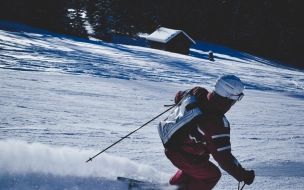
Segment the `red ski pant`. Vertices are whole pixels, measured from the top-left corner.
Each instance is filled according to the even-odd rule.
[[[217,183],[221,177],[221,173],[218,167],[213,164],[213,163],[209,161],[209,157],[206,157],[206,159],[196,160],[196,161],[192,158],[190,158],[181,153],[172,151],[165,149],[165,153],[167,157],[172,163],[175,166],[179,169],[175,175],[170,179],[169,183],[172,185],[186,185],[186,190],[211,190]]]

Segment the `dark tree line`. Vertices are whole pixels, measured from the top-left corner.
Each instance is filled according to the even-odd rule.
[[[88,38],[88,34],[85,28],[85,22],[87,21],[93,29],[95,37],[107,41],[111,41],[113,35],[120,35],[135,36],[140,32],[144,32],[151,33],[160,26],[183,30],[194,39],[204,41],[225,45],[245,52],[263,56],[289,63],[296,66],[303,67],[304,56],[302,52],[304,49],[304,25],[303,19],[304,0],[218,0],[214,1],[206,0],[116,0],[0,0],[0,19],[5,19],[30,25],[55,32],[84,38]]]

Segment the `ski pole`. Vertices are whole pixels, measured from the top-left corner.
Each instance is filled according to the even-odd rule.
[[[242,187],[240,186],[241,182],[239,182],[238,186],[238,190],[243,190],[243,189],[245,185],[245,182]]]
[[[121,141],[129,136],[143,127],[151,122],[165,113],[174,107],[175,107],[175,104],[169,106],[171,106],[171,107],[160,114],[144,124],[140,127],[133,131],[127,135],[123,137],[119,140],[108,147],[100,152],[94,156],[88,159],[86,162],[92,161],[92,159],[96,157],[110,148]]]

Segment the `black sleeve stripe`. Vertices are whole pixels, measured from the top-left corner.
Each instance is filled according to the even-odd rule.
[[[231,149],[230,136],[229,134],[221,134],[223,135],[218,135],[212,136],[213,141],[218,151],[226,150],[227,149]]]

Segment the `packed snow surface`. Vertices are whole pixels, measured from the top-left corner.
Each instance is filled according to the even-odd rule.
[[[177,170],[164,155],[163,147],[158,135],[157,126],[170,112],[164,114],[95,158],[91,162],[85,163],[88,159],[127,135],[167,109],[163,105],[172,104],[175,93],[179,90],[185,90],[199,85],[211,90],[217,77],[224,74],[234,74],[241,78],[245,84],[245,97],[232,108],[226,115],[231,125],[231,136],[232,152],[244,168],[256,170],[256,178],[253,184],[243,189],[304,190],[304,124],[303,120],[304,110],[304,76],[303,71],[287,67],[280,63],[213,44],[198,42],[191,47],[189,56],[151,49],[134,44],[128,45],[81,39],[56,34],[12,23],[0,21],[0,108],[1,112],[0,123],[0,189],[38,189],[42,190],[63,189],[103,189],[121,190],[128,189],[128,184],[116,180],[117,176],[131,177],[137,179],[162,184],[167,183],[169,179]],[[238,182],[223,170],[223,176],[214,189],[237,189]],[[208,51],[213,50],[215,62],[208,61]]]

